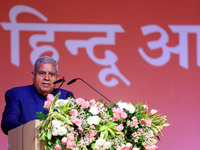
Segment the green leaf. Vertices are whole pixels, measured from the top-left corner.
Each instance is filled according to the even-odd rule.
[[[106,127],[105,126],[101,126],[99,130],[100,133],[102,131],[105,130]]]
[[[103,99],[98,99],[98,100],[101,104],[103,101]]]
[[[51,131],[52,130],[48,129],[47,136],[48,139],[50,140],[52,136]]]
[[[107,139],[108,135],[108,130],[103,131],[105,132],[104,137],[104,139]],[[108,129],[109,129],[109,128],[108,127]]]
[[[111,101],[110,106],[110,107],[114,107],[114,105]]]
[[[45,137],[41,136],[37,138],[40,140],[45,140]]]
[[[72,124],[70,120],[68,118],[67,120],[68,116],[67,118],[65,117],[62,115],[56,112],[54,112],[53,118],[54,118],[64,121],[66,123],[71,125]]]
[[[45,120],[46,115],[41,112],[36,112],[36,118],[38,118],[41,122],[41,120]]]
[[[109,127],[113,127],[113,129],[115,125],[116,127],[117,123],[109,122],[111,123],[107,123],[105,126]]]
[[[63,109],[66,113],[69,109],[72,109],[70,107],[71,101],[68,101],[66,105],[65,105]]]
[[[122,134],[122,132],[121,131],[114,128],[111,130],[116,134]]]
[[[121,102],[123,101],[121,100],[119,100],[116,104],[120,103]]]
[[[95,143],[92,143],[91,146],[92,149],[95,145]]]
[[[115,135],[115,133],[112,129],[108,128],[107,129],[114,137]]]
[[[110,150],[114,150],[116,149],[112,146],[111,145]]]
[[[62,145],[61,144],[61,143],[60,139],[56,139],[56,144]]]
[[[168,123],[165,123],[162,125],[166,127],[169,126],[171,125]]]
[[[158,135],[156,135],[157,138],[160,142],[160,139]]]
[[[100,138],[104,138],[106,130],[105,132],[105,130],[100,133]]]
[[[48,145],[50,146],[54,144],[50,141],[48,141]]]
[[[54,99],[51,104],[49,111],[49,113],[52,113],[54,111],[55,103],[58,99],[61,93],[60,91],[58,94],[57,93]]]

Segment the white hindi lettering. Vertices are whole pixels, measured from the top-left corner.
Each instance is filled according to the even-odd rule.
[[[167,46],[167,44],[169,41],[169,37],[166,31],[159,26],[157,25],[146,25],[141,28],[143,35],[146,36],[146,35],[158,32],[161,36],[159,40],[147,42],[147,45],[151,51],[161,48],[162,50],[162,54],[160,57],[156,58],[152,58],[147,55],[141,47],[138,50],[140,54],[143,58],[146,61],[150,64],[154,66],[162,66],[166,64],[167,64],[170,59],[172,53],[175,54],[179,55],[179,62],[180,66],[186,69],[190,68],[189,67],[188,54],[188,34],[193,33],[195,33],[197,36],[197,66],[200,66],[200,26],[196,25],[169,25],[169,27],[173,33],[178,33],[179,37],[179,43],[178,45],[173,47]]]
[[[115,63],[117,62],[118,58],[112,51],[108,50],[105,51],[105,57],[104,59],[100,59],[95,56],[94,53],[94,47],[97,45],[114,45],[115,43],[115,32],[123,32],[123,30],[120,26],[116,25],[100,25],[96,30],[97,33],[97,29],[100,33],[102,31],[107,33],[107,37],[94,37],[88,40],[68,40],[65,42],[66,46],[73,55],[77,55],[78,53],[78,48],[86,48],[87,53],[90,58],[95,62],[100,65],[104,66],[108,66],[100,71],[99,76],[99,80],[105,85],[110,87],[114,86],[118,84],[118,80],[117,79],[113,77],[110,81],[106,81],[106,76],[110,75],[108,74],[113,74],[118,77],[125,82],[125,84],[129,86],[131,84],[130,83],[120,72]],[[92,25],[91,27],[86,30],[88,30],[92,29]]]
[[[17,16],[21,13],[27,12],[36,16],[45,22],[48,20],[45,16],[36,10],[28,6],[22,5],[17,5],[10,9],[9,17],[11,22],[10,23],[4,22],[0,23],[5,30],[9,30],[11,34],[11,63],[19,67],[20,65],[20,31],[32,31],[30,32],[38,31],[42,31],[47,33],[45,34],[35,34],[30,37],[29,43],[33,50],[30,56],[30,59],[33,65],[35,60],[44,53],[51,50],[53,57],[57,62],[59,59],[59,54],[57,50],[53,46],[47,45],[37,46],[39,42],[54,42],[54,32],[81,32],[85,33],[89,32],[100,33],[106,33],[106,37],[94,37],[87,40],[69,40],[71,39],[65,41],[65,46],[73,56],[78,54],[78,48],[82,47],[86,48],[87,53],[90,59],[99,65],[106,67],[99,72],[99,80],[106,86],[111,87],[115,86],[119,83],[118,79],[114,77],[109,81],[106,80],[106,77],[111,74],[119,78],[128,86],[132,83],[121,73],[116,65],[118,59],[117,55],[110,50],[105,50],[105,58],[101,59],[97,58],[94,54],[94,47],[97,45],[115,45],[115,33],[124,32],[123,28],[119,25],[98,25],[92,24],[94,25],[84,24],[58,24],[36,23],[19,23],[15,20],[17,20]]]

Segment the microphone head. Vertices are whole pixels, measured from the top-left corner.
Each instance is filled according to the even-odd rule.
[[[73,79],[66,84],[69,85],[75,82],[76,82],[77,79]]]
[[[64,81],[64,79],[60,79],[56,81],[52,84],[56,84]]]

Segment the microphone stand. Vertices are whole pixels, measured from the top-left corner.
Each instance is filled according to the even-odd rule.
[[[106,97],[98,91],[88,83],[84,80],[81,78],[75,78],[77,79],[72,79],[71,81],[66,84],[69,85],[75,82],[77,81],[75,80],[80,80],[86,84],[95,91],[103,97],[110,102],[114,104],[112,101],[111,101]]]
[[[60,83],[59,82],[62,82],[56,92],[56,95],[57,93],[60,89],[63,84],[65,82],[64,76],[63,79],[60,79],[60,80],[54,82],[54,84]],[[56,83],[56,82],[58,82]]]

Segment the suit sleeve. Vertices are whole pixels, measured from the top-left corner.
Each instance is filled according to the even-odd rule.
[[[8,131],[17,127],[23,124],[23,123],[18,120],[20,120],[20,116],[21,112],[20,111],[21,105],[20,101],[13,92],[9,91],[10,92],[6,92],[5,97],[6,104],[2,117],[1,127],[3,132],[6,134],[8,134]]]

